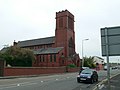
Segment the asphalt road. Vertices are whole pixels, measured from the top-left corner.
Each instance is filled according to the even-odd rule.
[[[76,77],[78,73],[67,73],[65,74],[54,75],[48,76],[32,77],[27,78],[23,78],[7,79],[1,79],[0,82],[0,90],[91,90],[95,87],[97,83],[92,84],[84,83],[77,83],[76,81]],[[98,72],[99,76],[99,82],[104,79],[105,79],[107,75],[106,72],[107,71],[100,71]],[[120,73],[120,70],[112,70],[111,73],[111,75],[116,75],[114,74]]]

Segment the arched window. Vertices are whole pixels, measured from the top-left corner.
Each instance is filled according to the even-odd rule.
[[[74,43],[72,37],[69,39],[69,47],[73,48],[74,47]]]
[[[74,29],[74,22],[72,18],[68,17],[68,28],[72,30]]]
[[[72,36],[69,40],[69,46],[68,44],[69,48],[69,56],[71,56],[75,53],[74,50],[74,42],[72,38]]]

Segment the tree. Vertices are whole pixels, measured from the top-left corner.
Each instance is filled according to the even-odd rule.
[[[21,48],[16,46],[12,46],[8,48],[5,53],[1,53],[0,56],[0,57],[5,59],[6,60],[6,64],[8,64],[12,66],[24,66],[25,67],[32,66],[32,61],[35,59],[34,56],[33,52],[29,49]]]
[[[86,67],[95,68],[96,66],[94,63],[93,57],[89,56],[91,57],[84,57],[84,66]]]

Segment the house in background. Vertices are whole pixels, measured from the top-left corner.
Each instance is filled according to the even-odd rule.
[[[104,67],[104,63],[105,63],[103,58],[97,56],[93,56],[94,63],[96,64],[96,69],[98,70],[102,70]]]
[[[68,10],[64,10],[66,11],[62,11],[56,12],[56,23],[55,36],[43,38],[34,39],[30,40],[21,41],[15,42],[14,40],[14,45],[18,46],[22,48],[28,48],[32,50],[33,50],[34,54],[35,54],[36,58],[35,62],[33,62],[33,66],[36,67],[52,67],[67,66],[69,64],[75,64],[76,66],[80,66],[80,61],[79,54],[76,53],[75,48],[75,38],[74,21],[74,15],[69,12]]]

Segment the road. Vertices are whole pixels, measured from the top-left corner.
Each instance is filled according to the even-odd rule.
[[[92,84],[82,83],[77,83],[76,81],[76,77],[78,73],[68,73],[64,74],[60,74],[56,75],[44,76],[36,77],[22,78],[6,79],[0,79],[0,90],[92,90],[93,88],[97,83]],[[99,76],[99,83],[102,80],[106,78],[107,72],[108,71],[100,71],[98,72]],[[116,75],[114,74],[120,73],[120,70],[111,70],[111,75]]]

